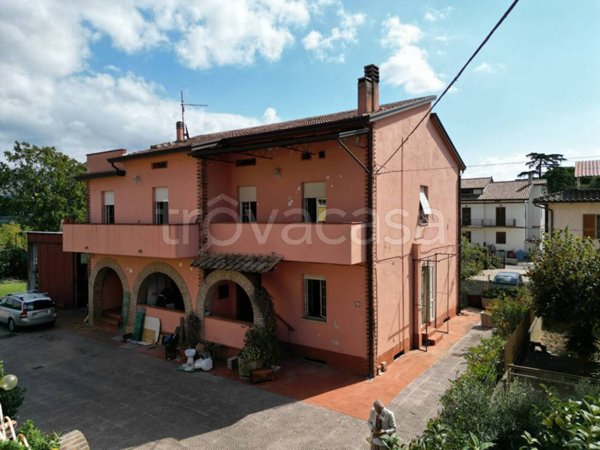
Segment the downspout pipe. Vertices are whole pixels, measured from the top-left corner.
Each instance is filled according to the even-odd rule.
[[[461,212],[462,214],[461,191],[461,186],[462,174],[460,170],[458,171],[457,188],[457,248],[458,252],[457,263],[457,271],[456,275],[457,281],[457,295],[456,314],[461,315],[462,286],[462,282],[461,278],[462,272],[462,230],[461,225],[462,221]]]
[[[373,212],[374,206],[373,202],[374,186],[374,180],[373,169],[366,171],[367,187],[366,185],[367,197],[367,203],[368,219],[366,248],[367,260],[367,287],[368,301],[367,318],[368,328],[367,332],[368,344],[367,354],[368,360],[368,378],[374,378],[376,374],[375,333],[375,307],[374,284],[374,241],[375,237],[374,226],[374,216]],[[373,131],[371,126],[368,137],[367,159],[369,168],[374,168],[373,145]]]

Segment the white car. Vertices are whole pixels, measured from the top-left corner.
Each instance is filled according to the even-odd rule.
[[[10,331],[14,331],[19,327],[25,327],[46,324],[54,324],[57,318],[57,314],[54,302],[49,297],[46,293],[32,292],[10,294],[0,299],[0,323],[5,323]]]

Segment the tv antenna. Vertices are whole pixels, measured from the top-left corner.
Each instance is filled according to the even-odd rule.
[[[184,115],[185,113],[185,106],[201,107],[205,107],[209,105],[205,104],[202,104],[184,103],[184,99],[183,92],[182,90],[180,91],[181,95],[181,121],[183,125],[184,129],[184,137],[189,140],[189,135],[188,131],[187,126],[185,123]]]

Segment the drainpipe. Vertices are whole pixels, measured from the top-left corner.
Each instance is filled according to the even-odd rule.
[[[374,378],[376,374],[376,348],[375,344],[376,334],[376,320],[374,282],[374,240],[375,236],[373,210],[374,180],[373,167],[374,169],[373,140],[373,125],[371,125],[368,137],[368,146],[367,153],[368,165],[370,169],[367,173],[367,184],[366,188],[367,194],[367,202],[368,218],[366,250],[367,258],[367,291],[368,299],[367,318],[368,328],[367,332],[368,342],[368,378]]]
[[[457,248],[458,252],[457,263],[457,274],[456,272],[457,280],[457,295],[456,314],[460,316],[461,310],[461,306],[462,284],[461,278],[462,268],[461,258],[462,250],[462,240],[461,217],[461,181],[462,175],[460,169],[458,173],[457,186],[457,226],[456,224],[457,232]]]

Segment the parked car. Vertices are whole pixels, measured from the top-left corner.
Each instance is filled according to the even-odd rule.
[[[523,276],[517,272],[502,271],[496,274],[492,282],[492,289],[494,290],[498,289],[508,291],[515,291],[524,284]]]
[[[46,293],[32,292],[10,294],[0,299],[0,322],[7,324],[9,330],[13,331],[18,327],[25,327],[46,324],[54,324],[57,318],[57,314],[54,302],[49,297]]]

